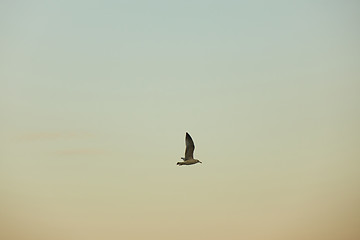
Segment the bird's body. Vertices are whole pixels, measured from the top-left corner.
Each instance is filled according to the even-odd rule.
[[[190,165],[195,164],[199,162],[199,160],[195,159],[187,159],[189,160],[185,160],[182,162],[178,162],[177,165]]]
[[[193,158],[193,154],[195,147],[194,143],[190,135],[186,132],[185,143],[186,143],[185,156],[185,157],[180,158],[183,159],[183,162],[177,162],[177,165],[181,166],[182,165],[190,165],[198,163],[203,163],[197,159],[195,159]]]

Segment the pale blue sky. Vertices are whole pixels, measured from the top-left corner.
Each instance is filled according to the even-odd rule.
[[[85,239],[146,239],[217,239],[224,236],[248,239],[316,239],[343,239],[360,236],[359,231],[352,227],[358,224],[359,175],[360,109],[360,34],[359,25],[360,4],[355,1],[81,1],[8,1],[1,3],[0,8],[0,195],[6,202],[0,206],[6,213],[0,221],[7,223],[10,229],[33,229],[34,238]],[[204,163],[179,169],[176,165],[184,151],[184,137],[186,130],[192,135],[196,145],[195,156]],[[190,228],[189,232],[175,233],[181,223]],[[6,239],[23,239],[9,229]],[[41,229],[44,222],[48,223],[44,236]],[[183,203],[194,202],[194,206],[186,207]],[[315,229],[308,222],[320,225]],[[67,234],[57,235],[63,229]],[[256,234],[254,228],[263,230]],[[280,230],[286,225],[286,233]]]

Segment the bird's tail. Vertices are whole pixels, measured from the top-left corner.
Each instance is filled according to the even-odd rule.
[[[183,166],[182,162],[177,162],[177,165],[181,166],[182,164]]]

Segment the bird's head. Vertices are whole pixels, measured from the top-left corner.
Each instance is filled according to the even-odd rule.
[[[200,160],[196,159],[195,158],[196,163],[202,163]]]

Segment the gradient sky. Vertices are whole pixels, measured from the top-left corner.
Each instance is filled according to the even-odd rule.
[[[225,1],[84,1],[19,1],[0,2],[0,238],[10,240],[126,239],[133,240],[203,239],[290,240],[304,239],[349,240],[360,239],[360,27],[360,4],[356,1]],[[177,167],[176,163],[184,153],[184,137],[187,130],[192,136],[196,144],[195,157],[204,162],[193,166]]]

